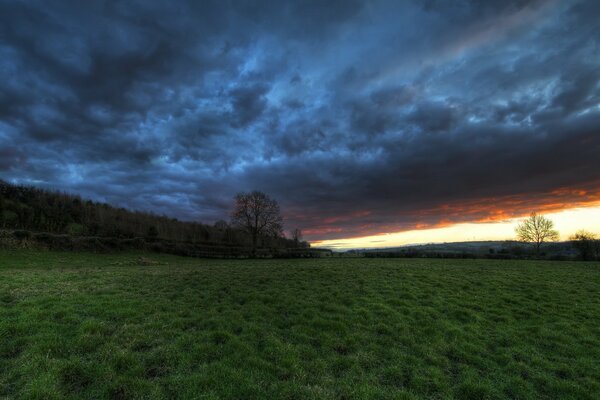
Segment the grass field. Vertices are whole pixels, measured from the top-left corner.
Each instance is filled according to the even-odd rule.
[[[441,398],[474,399],[516,398],[521,399],[597,399],[600,395],[600,263],[538,262],[481,260],[383,259],[259,260],[202,260],[147,254],[159,265],[138,265],[139,254],[107,255],[0,251],[0,398],[49,399],[111,398],[302,399],[392,399]]]

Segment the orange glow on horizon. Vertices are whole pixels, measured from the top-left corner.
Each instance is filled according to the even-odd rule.
[[[311,243],[317,246],[351,240],[355,241],[366,237],[383,236],[405,232],[448,228],[461,224],[476,224],[476,225],[505,223],[526,217],[533,211],[546,215],[553,214],[575,209],[592,209],[600,206],[600,180],[577,187],[559,187],[547,192],[527,195],[513,195],[501,197],[488,197],[475,200],[448,203],[429,208],[403,211],[389,217],[389,222],[385,223],[386,217],[364,209],[346,214],[328,216],[304,231]],[[478,239],[484,236],[476,233],[472,234]],[[448,237],[444,241],[458,241]],[[596,230],[600,231],[600,225]]]
[[[515,217],[505,218],[509,214],[502,212],[494,213],[489,217],[469,222],[451,222],[444,220],[434,224],[419,223],[408,229],[396,232],[371,234],[359,237],[314,241],[310,243],[316,247],[325,247],[337,249],[364,248],[375,248],[399,246],[413,244],[470,241],[501,240],[515,240],[514,229],[518,222],[529,216],[529,212]],[[544,208],[540,212],[552,220],[560,234],[560,240],[566,240],[579,229],[583,229],[600,234],[600,202],[596,202],[584,207],[565,208],[556,208],[551,212]]]

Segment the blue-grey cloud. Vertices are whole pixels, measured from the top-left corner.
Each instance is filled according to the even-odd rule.
[[[563,188],[579,188],[585,201],[600,193],[600,114],[599,3],[594,1],[425,1],[421,2],[359,1],[228,2],[104,1],[0,1],[0,179],[70,191],[123,206],[208,222],[227,217],[234,193],[255,188],[265,190],[281,201],[289,225],[307,229],[309,239],[339,237],[396,230],[443,221],[485,218],[487,210],[472,211],[494,198],[515,214],[552,201]],[[472,205],[471,211],[450,214],[457,204]]]

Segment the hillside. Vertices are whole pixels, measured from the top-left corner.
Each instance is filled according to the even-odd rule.
[[[20,186],[0,181],[0,230],[5,231],[0,236],[0,242],[8,243],[7,238],[13,238],[19,242],[20,247],[26,247],[32,244],[48,248],[62,250],[83,250],[148,249],[185,255],[206,256],[234,256],[248,254],[252,239],[246,232],[231,227],[223,222],[215,226],[192,222],[184,222],[177,219],[145,212],[133,211],[90,200],[83,199],[79,196],[26,186]],[[266,255],[307,246],[282,237],[264,236],[259,239],[260,254]]]

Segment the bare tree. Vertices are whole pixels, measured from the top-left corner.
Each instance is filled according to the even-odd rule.
[[[289,233],[291,233],[291,237],[297,248],[299,245],[302,241],[303,237],[302,232],[299,228],[295,228]]]
[[[264,193],[259,191],[254,191],[250,193],[241,193],[235,196],[235,207],[231,217],[231,221],[232,225],[245,231],[251,235],[252,239],[252,248],[253,254],[255,254],[259,236],[267,236],[278,237],[282,235],[283,227],[283,222],[278,203]]]
[[[541,244],[545,242],[558,240],[559,235],[557,231],[553,229],[554,225],[552,221],[537,213],[533,212],[528,219],[519,223],[515,230],[519,240],[524,242],[533,243],[535,247],[536,253],[539,256]]]

